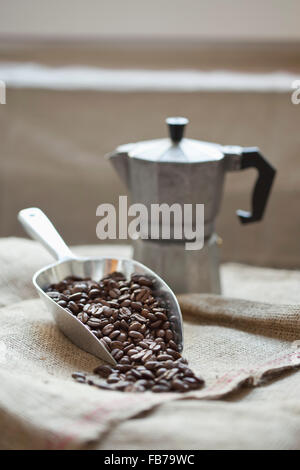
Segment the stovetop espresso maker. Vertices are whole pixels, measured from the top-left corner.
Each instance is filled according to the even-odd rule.
[[[245,148],[238,146],[223,146],[218,144],[183,138],[184,130],[189,119],[181,117],[171,117],[166,120],[169,127],[169,138],[138,142],[120,146],[108,156],[115,169],[130,191],[132,202],[142,204],[149,210],[142,224],[150,230],[151,222],[149,215],[151,211],[151,204],[180,204],[184,209],[184,204],[204,204],[204,247],[199,250],[186,250],[186,239],[142,239],[134,240],[134,258],[149,267],[160,275],[176,293],[195,292],[221,293],[219,269],[219,238],[215,232],[215,220],[219,210],[222,195],[225,172],[243,170],[249,168],[257,168],[258,176],[253,190],[251,213],[238,209],[237,214],[242,224],[256,222],[262,219],[276,171],[266,160],[256,147]],[[191,223],[195,229],[195,219]],[[174,233],[173,226],[169,232]]]

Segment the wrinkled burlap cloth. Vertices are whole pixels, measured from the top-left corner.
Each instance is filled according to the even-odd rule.
[[[279,270],[277,283],[275,271],[232,265],[223,268],[225,291],[237,298],[240,284],[245,297],[247,290],[241,280],[247,282],[254,298],[272,299],[272,288],[279,303],[275,304],[205,295],[182,296],[180,300],[184,317],[185,353],[192,367],[207,380],[205,389],[185,395],[173,394],[129,394],[101,390],[74,382],[70,373],[78,370],[91,371],[100,361],[76,347],[60,332],[34,290],[31,281],[32,274],[39,268],[52,261],[43,248],[31,241],[11,238],[0,240],[0,430],[0,448],[18,449],[26,448],[45,449],[91,448],[114,449],[222,449],[270,448],[291,449],[300,447],[300,372],[296,369],[300,362],[300,332],[300,307],[291,304],[281,305],[289,300],[288,285],[290,280],[293,300],[298,302],[296,286],[300,279],[299,274]]]

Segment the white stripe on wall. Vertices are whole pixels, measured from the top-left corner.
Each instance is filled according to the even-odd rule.
[[[62,90],[90,90],[123,92],[134,91],[183,92],[208,91],[219,92],[223,91],[250,92],[290,92],[295,80],[299,80],[300,76],[289,73],[280,72],[264,73],[244,73],[218,70],[214,71],[184,70],[150,70],[128,69],[109,69],[81,66],[51,67],[33,63],[0,63],[0,80],[4,81],[7,87],[16,88],[32,88]]]

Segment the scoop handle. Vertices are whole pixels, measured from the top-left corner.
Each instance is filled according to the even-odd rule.
[[[33,207],[21,210],[18,214],[18,219],[29,236],[42,244],[52,256],[58,260],[71,259],[75,258],[71,251],[65,243],[47,216],[38,208]]]

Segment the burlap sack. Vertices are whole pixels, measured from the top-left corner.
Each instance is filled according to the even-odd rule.
[[[297,350],[300,333],[300,309],[296,306],[275,305],[204,295],[182,296],[180,300],[185,320],[185,354],[194,369],[206,379],[206,388],[186,395],[172,394],[129,394],[101,390],[73,382],[71,372],[78,370],[91,371],[101,361],[79,349],[63,336],[36,295],[31,283],[31,277],[34,271],[51,260],[35,242],[17,239],[1,239],[0,244],[0,322],[0,444],[1,448],[61,449],[94,447],[99,448],[146,448],[155,449],[178,448],[296,448],[299,444],[300,378],[297,372],[287,376],[285,371],[296,369],[300,362],[300,355]],[[255,390],[264,390],[262,397],[251,401]],[[222,403],[209,401],[223,398]],[[276,375],[283,378],[274,382]]]

